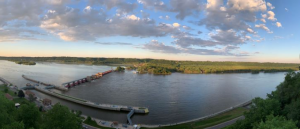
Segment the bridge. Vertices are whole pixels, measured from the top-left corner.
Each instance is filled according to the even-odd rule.
[[[134,109],[132,109],[127,115],[127,120],[130,126],[131,125],[133,124],[131,118],[132,117],[134,113]]]
[[[94,75],[88,76],[85,78],[78,79],[64,83],[61,85],[64,87],[69,88],[79,85],[83,83],[89,82],[93,80],[98,79],[105,75],[110,73],[114,71],[112,70],[107,70],[109,71],[101,72],[100,72]]]

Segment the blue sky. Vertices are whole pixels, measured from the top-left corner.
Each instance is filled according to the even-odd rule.
[[[149,58],[174,60],[225,61],[244,61],[267,62],[286,62],[299,63],[299,54],[300,18],[297,14],[300,10],[296,5],[300,5],[300,1],[296,0],[290,0],[286,1],[278,0],[203,0],[97,0],[29,0],[20,2],[16,0],[0,1],[0,56],[65,56],[88,57],[114,57],[137,58]]]

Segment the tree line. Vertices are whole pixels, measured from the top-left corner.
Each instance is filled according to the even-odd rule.
[[[276,90],[269,94],[268,94],[266,99],[258,98],[253,99],[253,103],[249,111],[244,113],[245,119],[237,122],[237,123],[231,126],[227,127],[227,129],[276,129],[298,129],[300,126],[300,73],[291,72],[286,75],[284,82],[277,86]]]
[[[179,72],[191,74],[196,74],[219,73],[259,73],[260,71],[267,72],[283,72],[294,71],[299,70],[299,64],[287,63],[274,63],[268,62],[264,63],[254,62],[228,62],[230,61],[223,62],[201,61],[177,61],[171,60],[149,59],[122,58],[90,58],[68,57],[0,57],[0,59],[4,60],[21,61],[33,61],[50,62],[67,63],[99,65],[117,64],[121,64],[132,65],[127,69],[137,69],[141,73],[163,74],[166,75],[170,74],[173,72]]]

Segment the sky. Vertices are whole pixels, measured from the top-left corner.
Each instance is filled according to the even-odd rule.
[[[299,0],[179,0],[28,0],[24,1],[16,0],[0,0],[0,56],[20,56],[43,57],[61,56],[84,57],[97,57],[140,58],[148,58],[174,60],[215,61],[234,61],[299,63],[300,43],[300,33]]]

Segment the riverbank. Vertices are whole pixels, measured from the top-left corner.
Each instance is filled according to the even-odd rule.
[[[244,112],[248,111],[248,109],[243,107],[239,107],[239,108],[234,109],[230,111],[223,113],[214,117],[203,120],[181,124],[169,126],[161,127],[155,127],[155,129],[189,129],[187,128],[201,129],[213,126],[236,118],[242,116]],[[152,127],[143,127],[140,129],[149,129]]]

